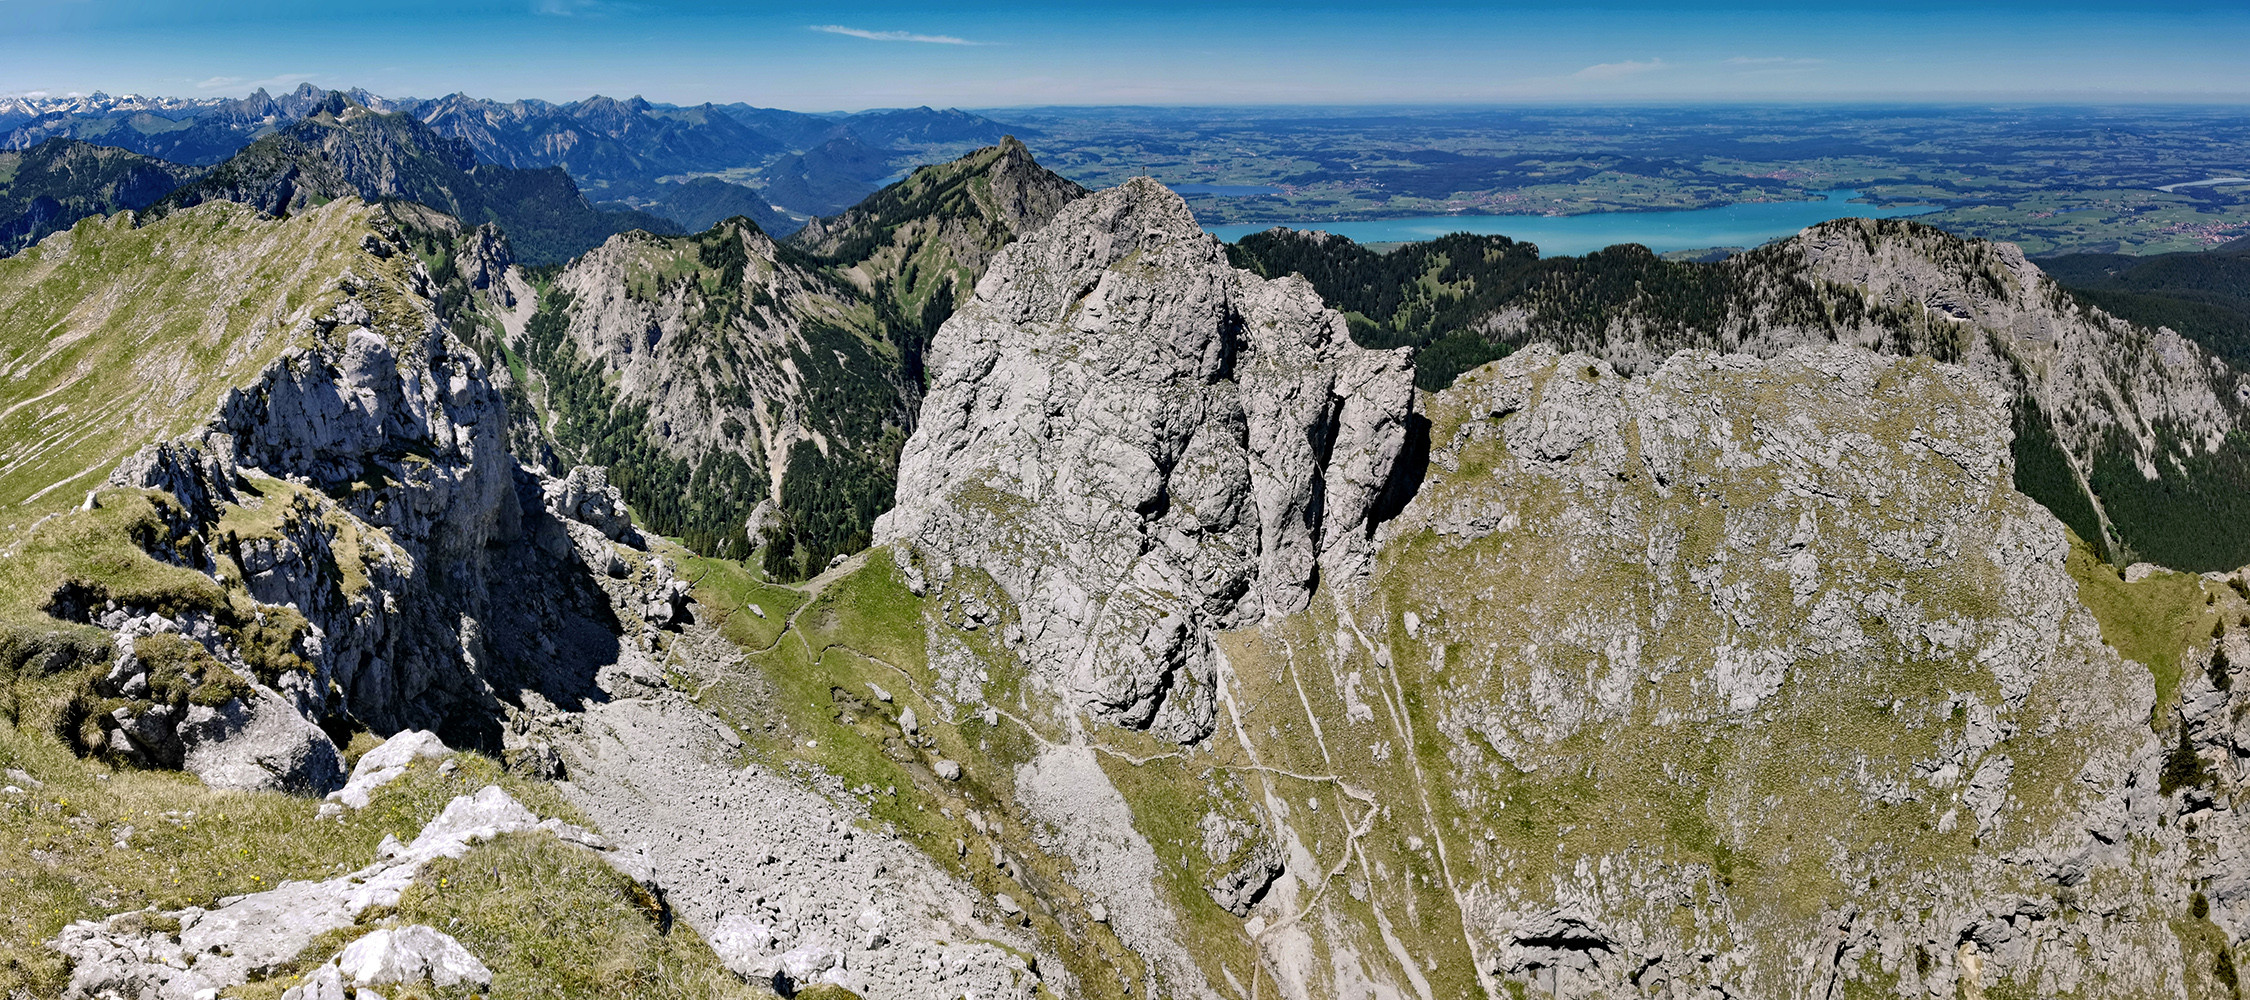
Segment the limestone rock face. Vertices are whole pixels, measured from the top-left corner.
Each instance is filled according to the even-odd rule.
[[[1370,352],[1350,343],[1344,323],[1302,280],[1267,281],[1229,267],[1220,244],[1200,231],[1183,201],[1152,181],[1140,180],[1072,203],[1047,227],[1002,251],[968,303],[941,327],[930,351],[931,389],[901,460],[897,507],[878,523],[877,539],[904,543],[920,553],[937,585],[968,584],[968,572],[989,577],[1021,613],[1006,638],[1079,708],[1103,720],[1193,740],[1211,729],[1212,632],[1305,608],[1317,584],[1359,577],[1369,566],[1371,527],[1406,440],[1413,390],[1404,352]]]
[[[209,451],[176,442],[159,442],[145,447],[123,461],[107,480],[107,485],[159,490],[177,498],[189,512],[205,520],[215,519],[219,505],[236,500],[231,484],[236,474],[229,456],[223,452]]]
[[[829,363],[828,347],[809,342],[802,317],[839,315],[845,307],[817,276],[784,261],[774,241],[754,228],[722,225],[700,238],[725,245],[751,262],[733,276],[740,286],[723,290],[750,306],[723,319],[699,286],[658,287],[653,295],[641,286],[676,257],[699,261],[695,243],[630,234],[616,237],[575,261],[556,278],[556,288],[568,294],[567,335],[579,358],[597,363],[613,377],[620,403],[645,407],[647,428],[668,453],[698,464],[714,453],[733,454],[758,471],[785,467],[790,446],[812,437],[817,415],[808,412],[808,382],[818,376],[787,360],[792,354]]]
[[[487,602],[486,578],[500,546],[522,537],[524,513],[506,440],[506,406],[471,350],[435,326],[425,334],[385,337],[357,324],[347,301],[327,342],[291,351],[250,385],[229,392],[202,441],[241,466],[314,488],[287,501],[295,507],[278,536],[245,542],[244,575],[252,594],[266,603],[295,605],[322,631],[321,681],[334,681],[346,698],[330,710],[349,710],[378,728],[435,727],[452,705],[485,700],[483,682],[462,672],[461,613]],[[369,613],[378,607],[405,611],[397,615]],[[339,579],[330,566],[357,570]]]
[[[516,290],[505,276],[515,262],[512,248],[499,228],[490,223],[486,223],[471,231],[456,250],[456,265],[472,288],[488,292],[496,305],[509,310],[517,306]]]
[[[2141,474],[2154,478],[2168,444],[2176,442],[2190,452],[2215,452],[2227,434],[2242,427],[2250,381],[2195,343],[2167,328],[2146,331],[2073,301],[2012,244],[1960,241],[1927,228],[1884,225],[1867,220],[1847,220],[1809,229],[1789,245],[1811,276],[1862,287],[1884,301],[1920,306],[1928,315],[1987,336],[1968,340],[1961,362],[2003,386],[2020,386],[2058,419],[2055,431],[2072,454],[2090,470],[2096,453],[2106,447],[2122,447]]]
[[[232,437],[235,462],[284,477],[296,477],[332,490],[379,470],[405,487],[386,491],[385,503],[370,505],[368,521],[379,527],[428,539],[440,558],[462,559],[488,541],[510,539],[516,530],[513,463],[506,453],[506,405],[490,384],[474,354],[440,330],[401,344],[363,327],[344,325],[335,333],[340,345],[292,352],[250,386],[231,392],[221,406],[215,430]]]
[[[1714,266],[1727,295],[1700,318],[1676,316],[1651,299],[1623,299],[1611,305],[1603,323],[1558,330],[1525,309],[1505,310],[1480,320],[1479,329],[1496,340],[1521,344],[1544,340],[1602,358],[1627,375],[1654,371],[1678,350],[1697,347],[1773,358],[1798,347],[1842,343],[1891,354],[1928,356],[1966,367],[2009,393],[2016,426],[2016,450],[2029,471],[2023,485],[2085,539],[2112,557],[2130,556],[2189,570],[2230,570],[2250,559],[2250,532],[2232,512],[2236,489],[2220,469],[2239,466],[2250,453],[2250,377],[2171,329],[2139,327],[2084,304],[2045,276],[2014,245],[1962,239],[1910,220],[1838,219]],[[2213,525],[2207,532],[2179,532],[2176,525],[2201,520]]]
[[[607,539],[620,540],[632,529],[631,515],[619,490],[608,482],[606,468],[577,465],[562,479],[548,482],[543,488],[544,500],[548,507],[570,520],[595,528]]]
[[[1425,795],[1451,815],[1429,829],[1446,853],[1468,951],[1487,989],[1570,995],[1832,996],[1868,986],[1945,996],[2013,986],[2040,995],[2173,995],[2182,958],[2166,920],[2187,904],[2157,782],[2151,674],[2109,649],[2066,568],[2067,538],[2051,514],[2011,488],[2008,393],[1956,366],[1835,347],[1792,349],[1770,360],[1689,350],[1632,379],[1594,358],[1537,345],[1471,373],[1430,400],[1430,474],[1401,515],[1388,523],[1369,595],[1332,622],[1310,621],[1229,647],[1238,674],[1305,671],[1305,685],[1400,685],[1418,705],[1409,730],[1391,709],[1320,721],[1326,747],[1441,745],[1445,766],[1354,771],[1358,783],[1397,810]],[[1379,908],[1403,899],[1378,864],[1369,894]],[[1289,722],[1258,713],[1244,720],[1249,733]]]
[[[211,621],[175,623],[260,693],[225,713],[215,704],[193,721],[181,709],[103,724],[114,747],[155,766],[184,766],[189,734],[208,736],[198,771],[238,786],[263,770],[278,776],[261,785],[321,793],[341,784],[333,748],[317,724],[344,716],[376,730],[431,729],[456,746],[501,749],[505,698],[526,690],[565,705],[585,694],[594,664],[615,660],[615,637],[581,626],[605,618],[607,601],[576,571],[580,565],[626,575],[615,541],[639,542],[617,493],[595,469],[555,483],[520,468],[508,449],[508,406],[478,356],[440,324],[419,264],[377,280],[363,259],[332,279],[339,296],[318,315],[300,316],[290,349],[222,395],[202,428],[131,454],[114,471],[108,485],[161,491],[177,502],[169,541],[151,554],[215,577],[238,578],[262,621],[305,623],[260,682]],[[286,736],[276,726],[304,732],[304,754],[285,754],[269,739],[240,759],[220,746],[252,733]],[[119,633],[150,608],[77,608],[70,617]],[[410,259],[398,233],[376,225],[364,235],[383,261]],[[295,707],[295,723],[265,709],[284,702]],[[553,586],[520,588],[513,581],[551,579]]]

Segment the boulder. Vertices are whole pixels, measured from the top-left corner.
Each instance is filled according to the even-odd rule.
[[[331,739],[280,695],[259,685],[250,695],[218,706],[190,705],[176,733],[184,748],[183,767],[215,788],[247,790],[274,790],[319,796],[343,784],[341,757]]]
[[[353,942],[343,950],[336,963],[343,977],[361,985],[403,984],[427,981],[441,988],[467,984],[481,990],[491,986],[492,972],[453,937],[426,925],[413,925],[401,928],[377,930]]]
[[[365,808],[373,791],[404,775],[414,760],[427,757],[442,757],[452,752],[435,734],[424,729],[398,733],[360,758],[343,788],[329,797],[353,809]]]

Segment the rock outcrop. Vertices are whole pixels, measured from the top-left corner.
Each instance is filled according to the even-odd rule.
[[[452,746],[502,750],[507,712],[528,697],[566,705],[586,696],[595,666],[615,659],[618,639],[602,627],[610,600],[584,569],[618,582],[634,576],[619,549],[643,545],[615,491],[592,469],[555,483],[520,469],[508,449],[508,406],[476,354],[439,323],[429,281],[400,232],[376,219],[333,281],[338,297],[322,313],[299,317],[294,343],[254,375],[221,393],[202,428],[132,453],[112,473],[107,487],[156,491],[166,497],[167,539],[140,541],[156,558],[197,571],[236,595],[206,609],[123,607],[99,593],[54,603],[53,613],[112,631],[120,658],[93,694],[128,702],[98,722],[115,753],[155,766],[188,767],[219,784],[324,793],[343,781],[325,724],[439,731]],[[205,686],[156,698],[133,678],[160,672],[134,666],[134,645],[155,632],[192,639],[176,676]],[[632,595],[633,611],[661,603],[671,621],[682,592],[665,570],[650,592]],[[521,578],[551,581],[528,591],[503,583]]]
[[[1042,228],[1070,202],[1086,195],[1086,189],[1038,165],[1021,142],[1010,136],[994,147],[979,150],[952,163],[924,167],[858,206],[831,218],[812,218],[786,242],[809,253],[861,269],[865,280],[943,278],[954,268],[966,273],[970,285],[989,268],[993,256],[1010,241]],[[917,258],[941,262],[938,274],[904,274],[906,263]]]
[[[2190,570],[2228,570],[2250,560],[2250,531],[2235,506],[2242,487],[2237,470],[2250,458],[2242,431],[2250,417],[2250,377],[2170,328],[2147,329],[2106,314],[2052,282],[2013,245],[1966,239],[1907,220],[1840,219],[1816,225],[1791,238],[1705,267],[1612,255],[1602,265],[1545,274],[1515,303],[1479,320],[1480,333],[1503,344],[1553,343],[1604,358],[1626,374],[1654,371],[1679,349],[1698,348],[1774,357],[1797,347],[1841,343],[1962,364],[2010,393],[2015,421],[2019,487],[2052,510],[2083,538],[2122,564],[2143,559]]]
[[[437,858],[461,858],[476,844],[507,834],[546,832],[584,847],[634,878],[645,877],[645,862],[587,831],[552,819],[542,820],[495,785],[456,798],[407,845],[388,839],[373,863],[349,874],[318,882],[292,881],[264,892],[227,899],[214,908],[192,907],[162,914],[138,911],[101,921],[81,921],[68,926],[51,944],[75,962],[67,997],[84,998],[124,995],[166,1000],[196,1000],[250,980],[297,956],[323,934],[349,926],[368,908],[395,906],[422,866]],[[341,971],[363,983],[399,982],[395,974],[418,958],[423,974],[440,974],[442,986],[470,979],[483,967],[470,955],[466,963],[436,942],[419,939],[410,927],[344,953]],[[426,946],[400,950],[398,944]]]
[[[460,712],[489,713],[493,680],[462,669],[465,638],[474,663],[475,625],[464,635],[462,616],[492,618],[489,584],[502,548],[523,538],[525,514],[506,440],[506,408],[472,351],[438,329],[387,338],[353,322],[353,303],[344,304],[335,331],[314,347],[293,349],[252,384],[229,393],[202,439],[206,453],[309,489],[261,501],[278,522],[270,534],[237,532],[232,545],[246,590],[262,603],[295,607],[319,632],[312,691],[340,690],[343,699],[320,710],[348,714],[382,730],[454,727],[453,739],[470,746],[491,740],[459,729],[469,721]]]
[[[809,576],[867,544],[872,519],[891,502],[898,442],[912,429],[921,399],[926,341],[1003,245],[1043,225],[1083,189],[1039,167],[1018,142],[922,169],[837,219],[820,221],[785,245],[736,218],[690,238],[621,235],[575,261],[558,276],[538,318],[512,339],[516,349],[544,379],[560,450],[578,461],[614,463],[645,523],[703,553],[742,557],[763,546],[768,574],[787,579]]]
[[[1344,324],[1302,280],[1267,281],[1230,267],[1219,243],[1200,231],[1182,200],[1152,181],[1140,180],[1074,202],[1044,229],[1002,251],[970,300],[939,331],[930,351],[931,385],[918,427],[902,455],[897,507],[879,522],[877,536],[916,551],[933,583],[973,596],[970,573],[989,577],[1022,617],[1006,624],[1006,639],[1078,708],[1104,720],[1195,741],[1212,728],[1212,633],[1305,608],[1317,584],[1351,580],[1367,570],[1373,524],[1407,438],[1413,391],[1404,352],[1369,352],[1350,343]]]
[[[443,757],[451,752],[433,732],[416,730],[397,733],[377,747],[364,753],[356,763],[343,787],[329,796],[333,802],[352,809],[366,808],[373,792],[405,775],[415,759],[430,757]]]
[[[1350,891],[1389,929],[1459,920],[1456,948],[1484,990],[1577,996],[1919,994],[2178,995],[2210,966],[2176,921],[2234,918],[2190,899],[2201,852],[2231,853],[2232,825],[2160,778],[2152,673],[2110,650],[2065,565],[2070,548],[2060,523],[2012,487],[2007,393],[1959,367],[1844,348],[1796,348],[1770,360],[1687,351],[1632,379],[1595,358],[1533,345],[1430,398],[1430,474],[1405,510],[1382,528],[1377,570],[1357,599],[1229,640],[1244,738],[1267,759],[1295,752],[1286,734],[1308,725],[1292,696],[1263,697],[1268,677],[1290,676],[1335,710],[1309,715],[1325,761],[1389,815],[1416,814],[1360,842]],[[1442,921],[1411,875],[1417,864],[1435,864],[1449,899]],[[1310,843],[1320,821],[1269,806],[1269,820]]]
[[[2013,244],[1963,240],[1911,223],[1840,220],[1808,230],[1784,246],[1810,276],[1864,289],[1878,301],[1918,311],[1937,332],[1923,335],[1945,356],[2014,391],[2025,443],[2051,440],[2077,481],[2062,489],[2025,489],[2066,517],[2080,503],[2092,509],[2092,523],[2073,519],[2071,526],[2096,545],[2116,547],[2114,553],[2196,570],[2230,568],[2250,558],[2250,535],[2233,527],[2232,496],[2241,488],[2223,470],[2250,457],[2241,435],[2250,424],[2250,378],[2170,328],[2145,329],[2080,302],[2039,271]],[[2208,519],[2230,525],[2206,538],[2182,538],[2174,522]]]

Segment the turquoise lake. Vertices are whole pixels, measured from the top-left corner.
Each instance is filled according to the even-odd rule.
[[[1364,221],[1241,224],[1204,227],[1225,242],[1281,225],[1296,229],[1328,231],[1362,243],[1421,241],[1456,232],[1503,235],[1538,245],[1543,256],[1583,255],[1616,244],[1639,243],[1656,252],[1730,246],[1754,247],[1823,221],[1847,217],[1889,218],[1918,215],[1937,210],[1934,206],[1881,207],[1849,203],[1859,192],[1846,189],[1822,192],[1823,201],[1743,203],[1708,209],[1601,213],[1570,216],[1512,215],[1455,215]]]

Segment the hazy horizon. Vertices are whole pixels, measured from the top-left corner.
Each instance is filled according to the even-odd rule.
[[[1733,0],[1684,11],[1650,0],[1570,7],[1441,3],[1364,6],[1331,2],[998,4],[860,2],[747,6],[698,0],[415,0],[306,9],[274,0],[242,0],[221,10],[175,0],[0,1],[0,95],[125,93],[189,97],[240,96],[259,89],[362,87],[383,95],[568,101],[599,94],[677,104],[734,103],[815,111],[927,105],[987,109],[1051,107],[1460,106],[1671,104],[2230,104],[2250,101],[2250,61],[2239,56],[2250,8],[2240,4],[2161,3],[2126,12],[2101,4],[1887,2],[1807,12],[1786,3]]]

